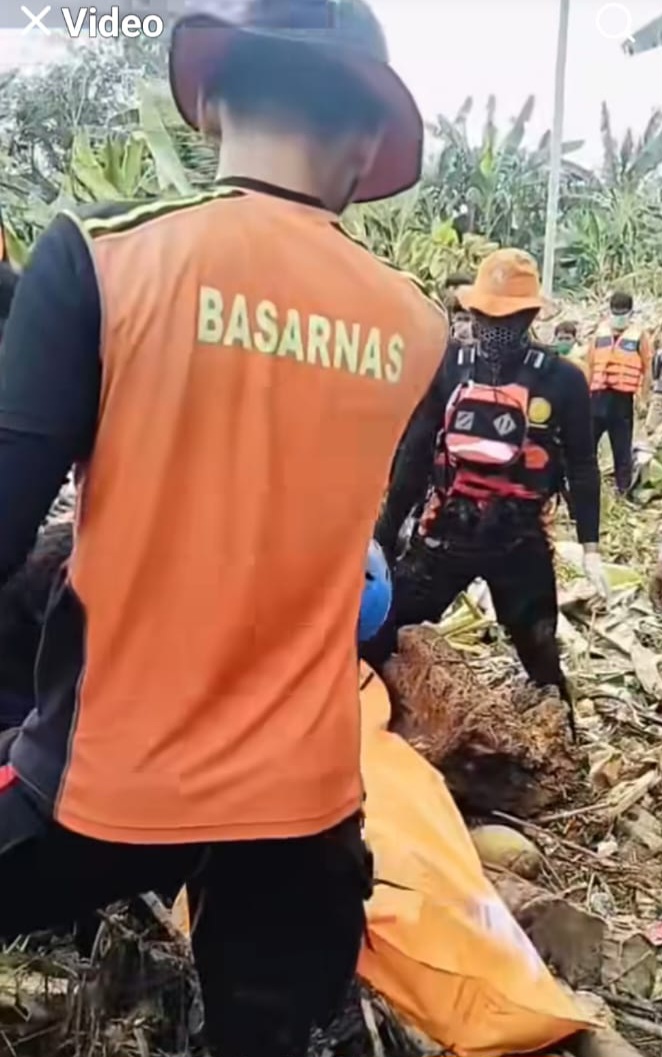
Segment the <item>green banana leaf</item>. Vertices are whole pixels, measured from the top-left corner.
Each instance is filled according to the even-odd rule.
[[[81,189],[82,193],[81,197],[86,196],[89,201],[120,201],[126,197],[122,192],[106,175],[102,166],[89,141],[87,133],[80,130],[75,137],[72,149],[70,172],[75,190]]]
[[[156,175],[160,190],[165,192],[173,190],[184,196],[190,195],[194,192],[183,165],[179,158],[174,144],[160,113],[157,100],[150,88],[142,87],[139,106],[141,128],[148,147],[154,160]]]
[[[20,239],[9,223],[5,219],[4,224],[4,236],[9,260],[12,265],[20,270],[26,265],[29,257],[31,247]]]
[[[605,563],[604,569],[607,580],[612,591],[624,590],[629,588],[641,586],[643,581],[641,575],[635,570],[628,567],[610,563]]]
[[[121,168],[121,175],[123,184],[130,189],[130,197],[134,197],[138,192],[143,178],[146,147],[146,143],[142,134],[135,134],[124,147],[124,153]]]
[[[638,502],[645,505],[653,501],[662,497],[662,453],[658,453],[651,460],[642,471],[640,479],[634,490],[634,496]]]

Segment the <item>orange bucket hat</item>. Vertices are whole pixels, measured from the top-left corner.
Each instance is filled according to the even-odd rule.
[[[492,253],[481,262],[474,284],[459,288],[456,292],[457,299],[464,309],[477,311],[491,317],[504,317],[529,309],[542,309],[547,303],[541,292],[538,267],[531,254],[515,249],[501,249]]]

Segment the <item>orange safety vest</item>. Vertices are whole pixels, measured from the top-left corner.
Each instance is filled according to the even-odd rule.
[[[69,725],[54,815],[66,828],[100,839],[134,844],[303,837],[331,827],[361,807],[356,636],[365,554],[393,452],[414,409],[431,382],[448,335],[446,319],[405,276],[386,266],[338,230],[337,218],[317,206],[278,195],[225,187],[191,199],[145,205],[81,223],[96,269],[103,304],[101,408],[94,452],[82,475],[76,538],[64,604],[80,615],[82,669],[74,694],[60,701],[60,731]],[[57,611],[48,619],[44,641],[53,640]]]
[[[633,394],[638,391],[644,371],[644,367],[640,352],[642,332],[639,327],[630,326],[620,335],[615,337],[609,324],[605,322],[599,325],[594,341],[593,364],[590,390],[594,392],[607,390]]]

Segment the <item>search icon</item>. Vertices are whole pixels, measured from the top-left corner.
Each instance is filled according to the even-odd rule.
[[[600,34],[608,40],[619,40],[625,42],[634,43],[632,15],[629,9],[625,4],[618,2],[610,2],[603,5],[598,12],[596,18],[596,25]]]

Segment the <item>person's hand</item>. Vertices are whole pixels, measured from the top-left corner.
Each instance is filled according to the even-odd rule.
[[[662,556],[660,556],[651,578],[650,585],[650,597],[654,607],[657,611],[662,611]]]
[[[585,575],[600,597],[608,604],[610,599],[610,588],[600,554],[596,549],[585,550],[583,563]]]

